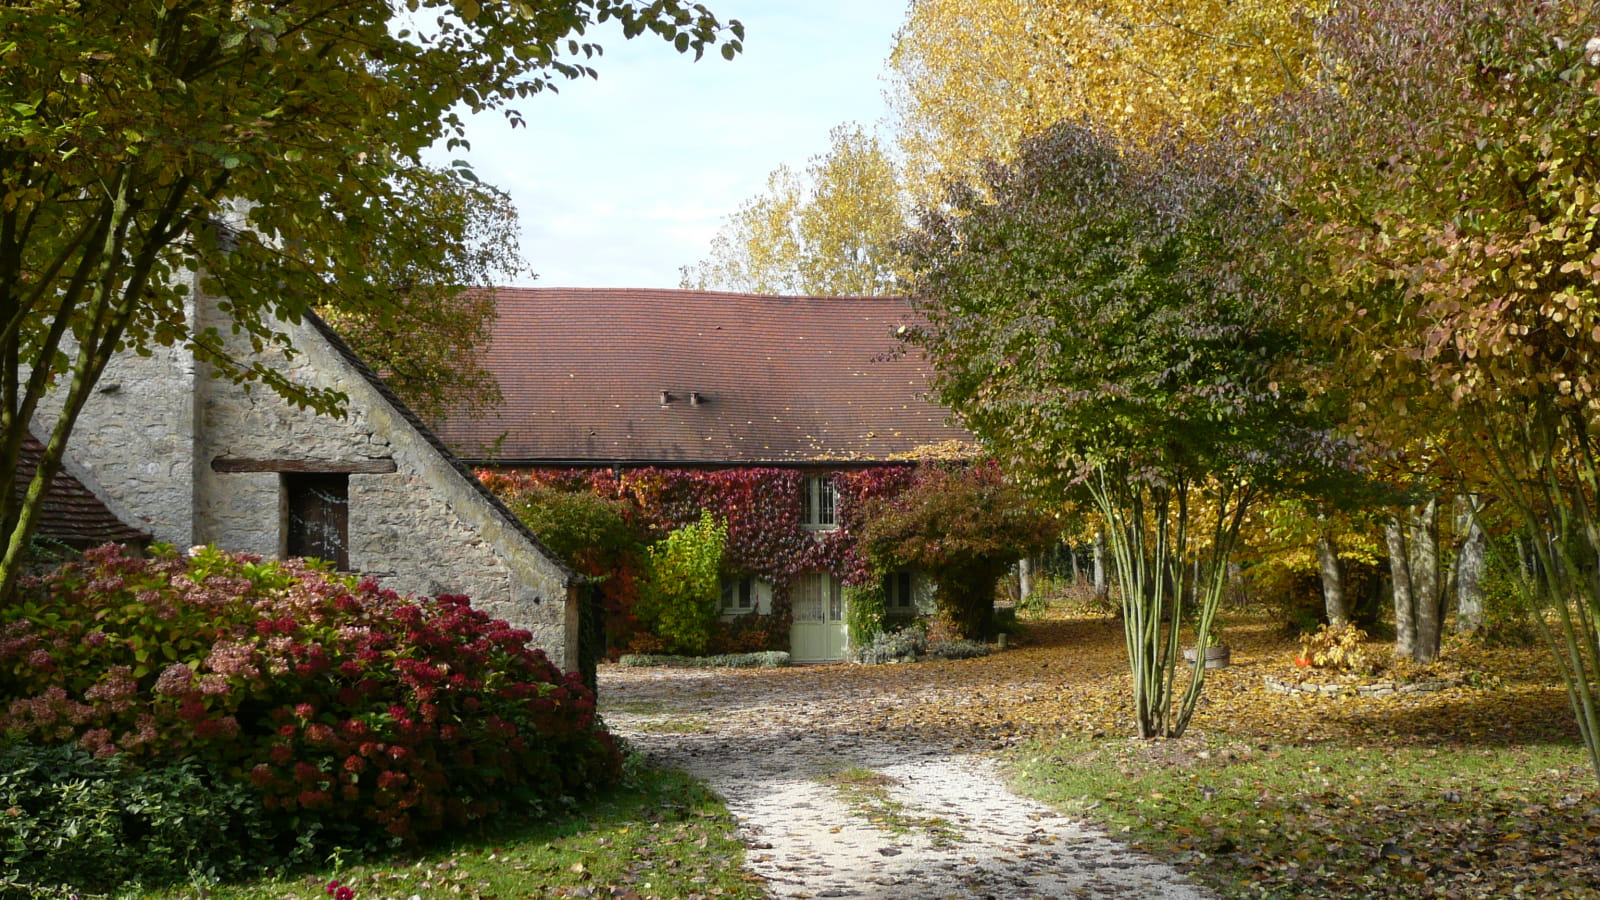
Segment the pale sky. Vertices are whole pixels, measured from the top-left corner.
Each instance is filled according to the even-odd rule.
[[[522,251],[539,277],[521,284],[552,287],[678,287],[680,266],[698,263],[725,216],[764,187],[768,173],[784,162],[797,169],[827,148],[830,128],[852,120],[870,129],[885,115],[882,70],[905,11],[905,0],[703,0],[721,20],[741,19],[747,28],[744,51],[731,62],[712,51],[697,63],[648,33],[627,42],[610,22],[586,36],[603,44],[606,53],[592,64],[600,78],[561,83],[559,94],[543,94],[517,103],[528,124],[513,131],[498,112],[478,119],[470,128],[471,153],[443,154],[440,159],[466,158],[482,180],[510,193],[522,223]]]

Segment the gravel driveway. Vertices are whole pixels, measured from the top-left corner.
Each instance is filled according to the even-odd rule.
[[[1092,827],[1007,791],[986,741],[952,728],[942,733],[897,724],[919,703],[946,702],[937,677],[882,678],[851,666],[816,666],[779,670],[626,669],[608,665],[600,674],[601,710],[609,726],[656,763],[688,771],[718,791],[740,823],[750,868],[765,879],[772,896],[782,898],[1093,898],[1210,898],[1170,867],[1136,853]]]

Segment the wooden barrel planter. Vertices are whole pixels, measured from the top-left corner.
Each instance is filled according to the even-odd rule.
[[[1203,652],[1204,664],[1205,669],[1217,669],[1227,667],[1231,661],[1231,648],[1225,645],[1206,647]],[[1193,665],[1201,655],[1201,652],[1193,648],[1183,650],[1185,661]]]

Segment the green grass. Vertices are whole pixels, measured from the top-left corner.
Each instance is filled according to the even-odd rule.
[[[355,900],[473,900],[523,900],[527,898],[597,897],[642,900],[697,897],[749,900],[766,897],[759,882],[744,874],[744,847],[734,836],[735,824],[722,803],[702,786],[681,773],[630,767],[626,782],[581,811],[552,822],[506,822],[413,857],[349,862],[333,861],[318,870],[242,884],[200,885],[153,894],[127,894],[159,900],[326,900],[325,885],[334,878],[354,890]]]
[[[703,720],[693,718],[681,719],[666,718],[666,719],[637,722],[634,726],[639,731],[653,733],[690,734],[702,734],[708,732],[708,727]]]
[[[852,766],[822,775],[817,780],[833,787],[841,800],[857,814],[879,829],[895,834],[905,834],[917,831],[926,834],[935,846],[944,847],[953,845],[963,840],[961,833],[945,818],[914,815],[913,807],[892,798],[889,789],[901,783],[896,778],[858,766]]]
[[[1015,757],[1017,786],[1026,793],[1105,823],[1113,833],[1188,869],[1195,878],[1227,897],[1600,897],[1600,798],[1580,747],[1565,745],[1389,747],[1322,744],[1299,746],[1243,743],[1206,743],[1198,739],[1165,742],[1070,737],[1026,745]]]

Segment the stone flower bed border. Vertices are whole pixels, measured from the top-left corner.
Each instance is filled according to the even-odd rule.
[[[1459,686],[1465,683],[1465,678],[1456,676],[1430,678],[1413,681],[1388,680],[1362,683],[1347,682],[1287,681],[1269,675],[1265,677],[1265,685],[1269,691],[1284,694],[1304,694],[1328,696],[1355,696],[1377,698],[1404,695],[1431,693]]]

